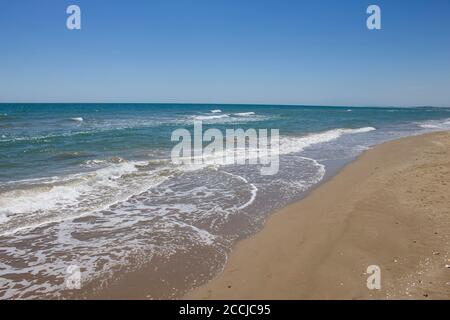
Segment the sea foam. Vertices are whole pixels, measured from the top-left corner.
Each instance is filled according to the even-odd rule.
[[[450,118],[446,118],[448,119],[438,120],[430,120],[422,122],[416,123],[417,126],[424,129],[449,129],[450,127]]]
[[[233,115],[240,116],[244,116],[242,117],[248,116],[255,115],[255,112],[243,112],[241,113],[236,113]]]
[[[100,210],[104,210],[113,205],[125,201],[130,197],[140,193],[168,179],[171,175],[166,172],[162,174],[157,170],[150,172],[139,172],[138,166],[147,164],[145,162],[129,161],[118,163],[112,162],[107,166],[91,172],[75,174],[63,177],[52,178],[47,184],[41,180],[17,182],[22,186],[10,191],[0,194],[0,214],[9,217],[9,223],[0,224],[0,235],[9,234],[25,229],[37,227],[44,224],[71,219]]]
[[[208,115],[194,116],[193,120],[198,120],[205,121],[217,119],[229,118],[229,115],[225,114],[221,115]]]
[[[377,129],[373,127],[363,127],[355,129],[340,128],[318,133],[309,134],[305,136],[295,137],[292,136],[288,137],[282,137],[280,140],[280,154],[285,154],[299,152],[303,151],[307,147],[317,144],[329,142],[337,139],[344,135],[349,134],[355,134],[371,132]]]

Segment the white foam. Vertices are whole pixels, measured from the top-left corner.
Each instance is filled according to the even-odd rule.
[[[221,115],[210,115],[194,116],[195,121],[196,120],[200,120],[205,121],[217,119],[229,118],[229,115],[225,114]]]
[[[365,133],[377,130],[373,127],[362,127],[364,128],[350,129],[343,128],[335,129],[319,133],[311,134],[301,137],[282,137],[280,140],[280,154],[286,154],[300,152],[306,148],[313,145],[323,143],[329,142],[335,140],[339,138],[343,135],[350,134],[354,134]]]
[[[247,202],[240,206],[235,209],[237,210],[241,210],[251,205],[255,200],[257,195],[258,189],[253,183],[249,183],[249,181],[243,177],[238,175],[227,172],[224,172],[224,173],[232,176],[242,181],[246,184],[248,184],[251,188],[251,196],[249,200]]]
[[[214,109],[216,110],[210,110],[211,113],[222,113],[222,110],[218,109]]]
[[[30,190],[16,190],[5,193],[0,196],[0,210],[3,214],[14,215],[12,214],[31,212],[42,211],[50,209],[57,205],[64,206],[75,200],[83,191],[88,191],[87,186],[83,189],[78,186],[62,186],[48,187],[44,186]]]
[[[329,142],[337,139],[346,134],[360,134],[377,130],[373,127],[363,127],[361,128],[353,129],[341,128],[299,137],[291,136],[286,136],[280,137],[278,152],[274,149],[269,151],[271,157],[288,154],[301,152],[306,148],[316,144]],[[193,159],[189,157],[180,159],[184,164],[178,168],[184,172],[201,170],[207,167],[217,168],[224,165],[232,165],[236,163],[235,161],[257,159],[259,155],[259,149],[239,148],[235,148],[233,149],[224,149],[224,151],[217,151],[213,154],[206,157],[198,156],[201,160],[196,163],[195,159],[198,158],[194,156],[194,163],[189,162]]]
[[[114,186],[114,180],[125,174],[134,172],[137,170],[133,163],[125,163],[127,164],[107,167],[84,175],[74,175],[60,180],[63,181],[72,181],[63,185],[44,185],[38,184],[35,188],[18,189],[4,193],[0,195],[0,213],[12,214],[41,211],[52,209],[56,207],[64,207],[73,204],[77,201],[80,195],[95,191],[95,187],[106,186]]]
[[[104,160],[100,160],[94,159],[92,160],[88,160],[84,162],[83,166],[87,167],[89,168],[94,167],[105,164],[108,161]]]
[[[147,163],[128,161],[130,162],[113,163],[103,168],[91,172],[72,175],[53,180],[53,185],[49,183],[45,184],[40,183],[34,184],[26,183],[26,187],[17,189],[0,194],[0,216],[5,215],[9,217],[10,225],[4,224],[0,226],[0,234],[11,234],[24,229],[34,228],[46,224],[76,218],[95,211],[104,210],[113,205],[126,200],[133,196],[161,183],[171,176],[167,174],[161,175],[157,169],[151,172],[138,172],[138,166]]]
[[[240,116],[244,116],[242,117],[248,116],[255,115],[255,112],[243,112],[241,113],[236,113],[233,115]]]
[[[446,118],[448,119],[434,120],[430,120],[422,122],[416,123],[420,128],[427,129],[449,129],[450,127],[450,118]]]
[[[26,141],[44,140],[47,139],[63,137],[68,137],[86,134],[90,133],[92,132],[86,131],[82,131],[78,132],[70,133],[56,134],[52,134],[37,136],[31,136],[15,137],[10,139],[4,140],[1,141],[3,142]]]
[[[8,220],[9,220],[7,216],[5,215],[7,214],[0,214],[0,224],[6,222]]]
[[[311,185],[313,185],[321,181],[325,175],[326,171],[326,166],[320,163],[315,159],[304,157],[302,157],[303,159],[311,161],[315,166],[318,170],[317,175],[310,181],[309,181]],[[305,190],[310,187],[308,186],[303,190]]]
[[[200,114],[202,115],[190,116],[181,121],[187,124],[188,125],[192,125],[194,120],[203,121],[209,124],[233,124],[253,122],[261,121],[265,121],[273,117],[253,114],[255,115],[245,114],[247,115],[228,114]],[[178,123],[180,122],[179,119]]]
[[[75,118],[71,118],[70,120],[78,122],[82,122],[85,120],[81,117],[73,117]]]
[[[29,181],[26,188],[17,189],[0,194],[0,216],[4,222],[5,217],[11,218],[17,215],[30,217],[30,219],[24,218],[20,226],[10,230],[3,228],[0,232],[10,231],[14,232],[26,228],[35,227],[42,224],[78,217],[90,212],[107,208],[113,204],[124,201],[131,196],[138,194],[163,181],[162,179],[155,179],[159,172],[151,171],[154,176],[145,175],[141,176],[138,167],[147,165],[147,162],[119,161],[115,159],[105,167],[88,173],[81,173],[64,177],[54,177],[47,183],[43,181]],[[300,152],[311,145],[332,141],[346,134],[356,134],[369,132],[377,129],[371,127],[352,129],[341,128],[299,137],[280,137],[279,155]],[[200,166],[192,165],[180,166],[176,169],[184,172],[218,166],[216,159],[225,156],[219,153],[208,159]],[[237,159],[248,159],[259,156],[257,150],[233,150]],[[243,206],[249,205],[255,198],[257,190],[255,186],[249,186],[253,189],[250,201]],[[103,161],[91,161],[88,165],[104,164]],[[39,217],[38,222],[33,221],[33,216]],[[164,180],[172,176],[164,174]],[[169,169],[164,165],[164,170]],[[48,219],[44,216],[48,214]]]
[[[440,127],[438,125],[426,124],[419,124],[419,127],[427,129],[431,129],[438,128]]]

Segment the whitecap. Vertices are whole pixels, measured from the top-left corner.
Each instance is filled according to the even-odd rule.
[[[310,134],[303,136],[284,136],[280,137],[278,152],[273,148],[270,151],[271,156],[288,154],[301,152],[306,148],[316,144],[329,142],[337,139],[346,134],[361,134],[377,130],[373,127],[363,127],[354,129],[340,128],[318,133]],[[217,151],[213,154],[207,157],[200,156],[201,158],[200,164],[190,164],[191,157],[184,159],[179,159],[184,163],[179,169],[183,171],[195,171],[210,166],[232,165],[236,162],[234,161],[255,159],[259,157],[259,149],[237,148],[230,149],[225,149],[222,151]],[[231,160],[230,163],[226,161]]]
[[[255,112],[243,112],[241,113],[236,113],[233,115],[240,116],[248,116],[255,115]]]
[[[194,120],[200,120],[205,121],[218,119],[229,118],[229,115],[225,114],[221,115],[217,115],[209,116],[204,115],[200,116],[194,116]]]
[[[342,128],[335,129],[319,133],[309,134],[305,136],[297,137],[282,137],[280,140],[280,154],[286,154],[300,152],[306,148],[313,145],[323,143],[329,142],[335,140],[339,138],[343,135],[350,134],[357,134],[371,132],[377,129],[373,127],[363,127],[354,129]]]
[[[449,129],[450,127],[450,118],[446,118],[448,119],[434,120],[430,120],[416,123],[417,126],[424,129]]]
[[[163,169],[146,172],[139,171],[138,165],[145,165],[147,162],[129,161],[117,162],[110,160],[108,166],[89,172],[54,178],[47,183],[43,181],[36,181],[37,183],[26,182],[21,187],[0,194],[0,216],[5,215],[10,218],[8,222],[0,225],[0,235],[11,234],[21,230],[35,228],[50,223],[63,221],[108,208],[113,205],[127,200],[134,195],[139,194],[161,183],[171,176],[166,172],[161,173]]]

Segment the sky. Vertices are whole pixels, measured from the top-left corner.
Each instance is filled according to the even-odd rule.
[[[450,106],[450,0],[174,0],[16,0],[0,0],[0,102],[105,102],[232,103],[369,106]],[[382,30],[370,30],[366,27],[367,7],[372,4],[380,5]],[[67,7],[73,3],[81,8],[81,30],[67,30]]]

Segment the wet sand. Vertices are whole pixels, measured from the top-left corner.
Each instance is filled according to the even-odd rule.
[[[262,231],[250,238],[237,243],[223,272],[210,282],[189,292],[184,298],[191,299],[410,299],[450,299],[450,131],[406,138],[382,144],[366,152],[355,161],[344,168],[334,177],[310,193],[305,199],[286,207],[270,217]],[[378,265],[381,271],[381,290],[368,290],[366,268],[371,265]]]

